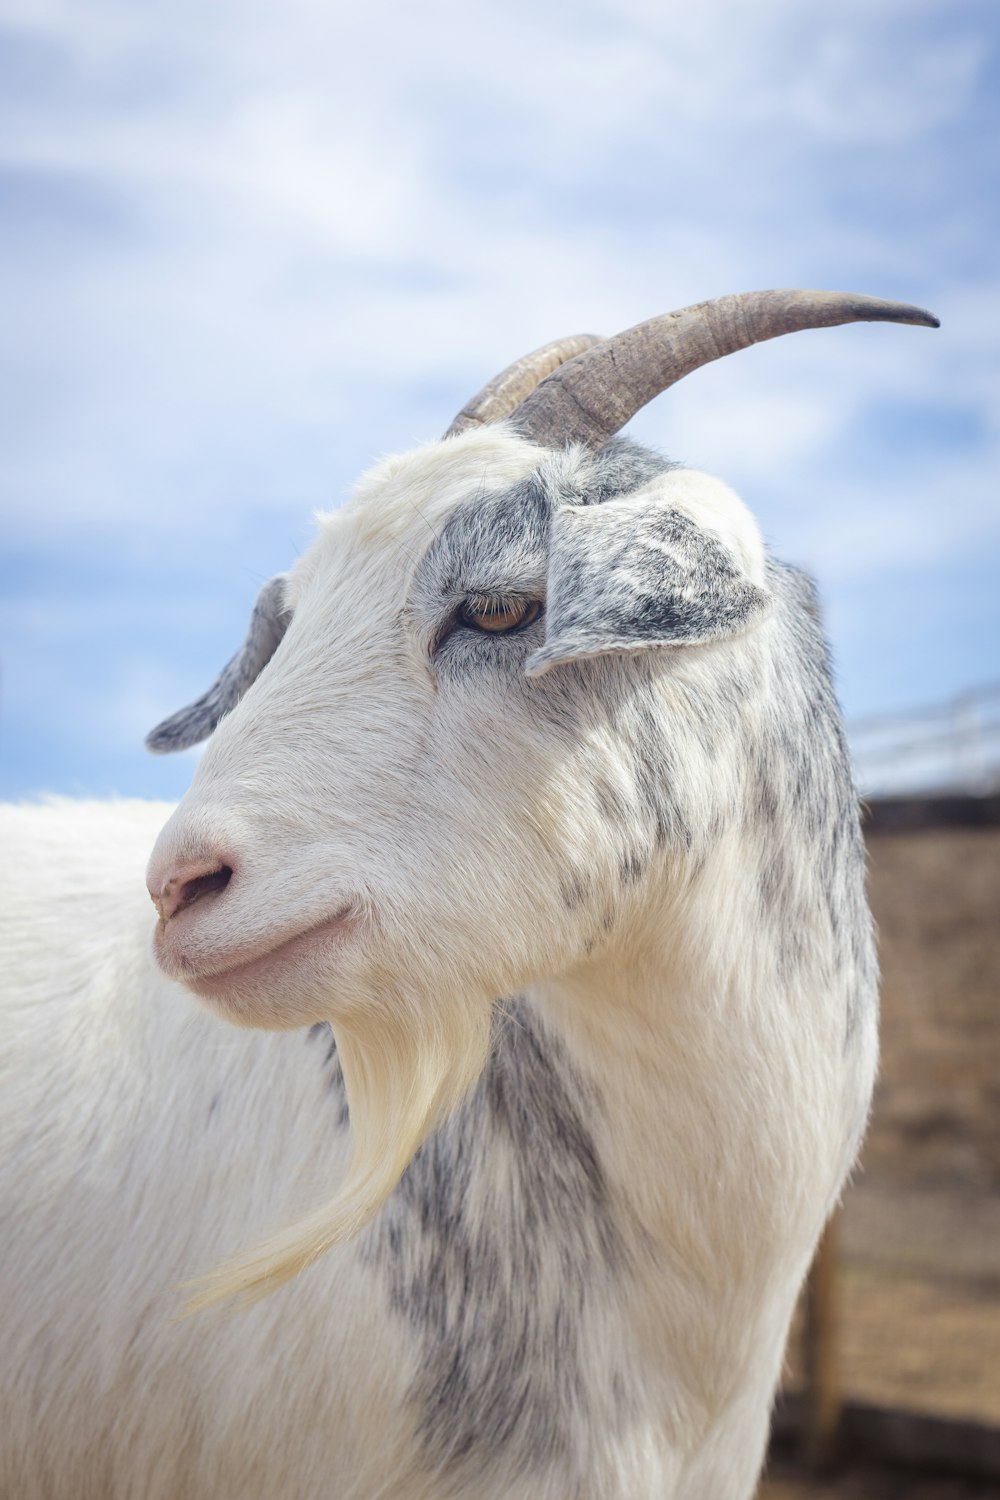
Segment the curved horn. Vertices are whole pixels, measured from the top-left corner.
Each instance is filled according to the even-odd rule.
[[[936,317],[916,307],[848,293],[796,290],[769,290],[712,299],[639,324],[607,341],[550,375],[520,402],[512,418],[519,433],[543,446],[560,447],[574,441],[599,448],[654,397],[700,366],[743,348],[794,331],[860,321],[890,321],[938,327]]]
[[[454,436],[476,426],[491,424],[503,420],[537,387],[540,382],[563,364],[603,341],[598,335],[577,335],[555,340],[524,356],[507,367],[464,406],[446,432],[445,437]]]

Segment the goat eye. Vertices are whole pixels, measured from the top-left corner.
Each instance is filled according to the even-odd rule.
[[[510,633],[533,622],[540,615],[542,606],[539,600],[497,600],[467,600],[461,607],[458,613],[459,622],[474,629],[493,634]]]

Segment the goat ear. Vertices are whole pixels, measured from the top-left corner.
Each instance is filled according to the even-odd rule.
[[[223,716],[232,709],[256,679],[272,657],[286,630],[292,615],[284,606],[285,574],[280,574],[268,581],[261,590],[254,605],[247,635],[240,649],[227,664],[211,687],[194,703],[165,719],[146,738],[146,747],[153,752],[162,753],[185,749],[207,738],[214,730]]]
[[[735,553],[714,531],[698,524],[664,497],[645,493],[590,506],[561,506],[555,513],[550,537],[545,644],[527,660],[526,673],[535,677],[562,663],[613,653],[703,644],[742,634],[757,625],[770,609],[770,594],[747,577]]]

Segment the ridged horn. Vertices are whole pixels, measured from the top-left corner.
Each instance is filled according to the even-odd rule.
[[[471,399],[461,410],[445,433],[445,437],[454,436],[471,428],[498,422],[509,416],[540,382],[566,362],[605,340],[596,335],[578,335],[555,340],[522,357],[507,367]]]
[[[550,374],[525,397],[513,413],[513,424],[522,435],[544,446],[559,447],[575,441],[596,449],[621,430],[646,403],[699,367],[748,346],[795,331],[861,321],[886,321],[938,327],[940,322],[932,314],[912,306],[854,294],[803,290],[767,290],[713,299],[643,322],[607,340]]]

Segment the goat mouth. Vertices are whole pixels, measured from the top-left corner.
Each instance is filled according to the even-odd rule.
[[[319,965],[327,961],[359,924],[361,915],[350,904],[321,923],[281,938],[267,948],[245,950],[243,955],[230,955],[237,960],[202,971],[188,970],[186,965],[177,965],[173,976],[199,996],[208,999],[221,999],[234,990],[268,985],[269,981],[287,979],[293,969]]]

